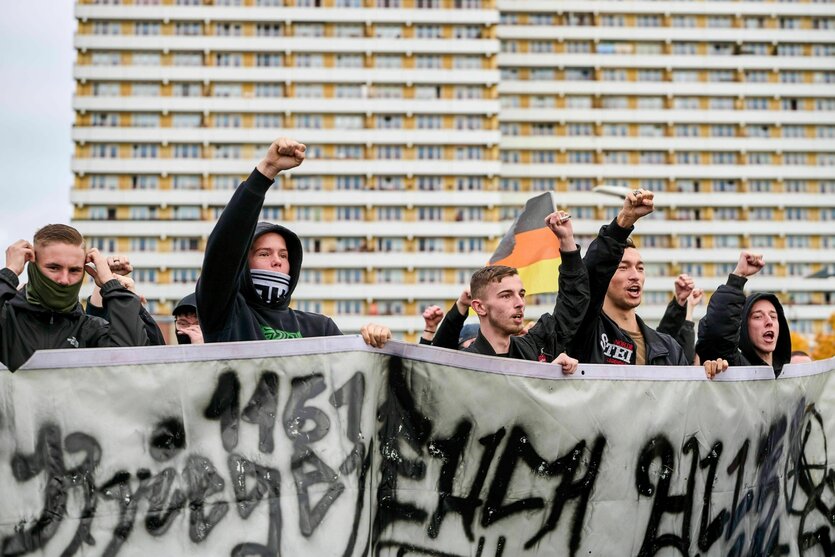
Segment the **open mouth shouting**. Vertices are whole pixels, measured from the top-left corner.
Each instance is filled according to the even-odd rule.
[[[638,284],[632,284],[626,288],[627,296],[633,299],[638,299],[641,297],[642,287]]]

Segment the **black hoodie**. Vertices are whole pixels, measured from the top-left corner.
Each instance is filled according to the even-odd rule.
[[[772,367],[776,377],[780,374],[784,365],[791,360],[791,340],[789,327],[781,304],[776,296],[770,293],[755,293],[746,298],[742,290],[748,279],[731,273],[725,285],[721,285],[711,297],[705,316],[700,320],[696,350],[702,361],[724,358],[732,366],[755,365],[768,365],[757,353],[748,335],[748,316],[754,303],[763,299],[770,301],[775,307],[778,317],[778,338],[772,357]]]
[[[239,186],[221,215],[208,240],[201,274],[196,290],[198,318],[206,343],[342,335],[341,331],[329,317],[320,314],[293,310],[289,305],[301,271],[303,254],[301,242],[296,234],[282,226],[258,221],[266,193],[273,182],[254,169],[249,178]],[[265,304],[254,289],[248,264],[249,248],[257,238],[268,232],[275,232],[283,237],[287,246],[291,278],[287,294],[276,304]]]

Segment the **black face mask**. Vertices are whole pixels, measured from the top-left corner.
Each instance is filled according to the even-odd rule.
[[[257,269],[250,269],[250,273],[252,278],[252,283],[255,290],[264,303],[269,304],[275,304],[280,302],[289,291],[291,276],[280,272]]]

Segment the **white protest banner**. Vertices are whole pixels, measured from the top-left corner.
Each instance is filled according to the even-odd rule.
[[[828,443],[835,439],[835,359],[786,368],[779,380],[767,368],[733,368],[711,383],[701,369],[582,365],[574,376],[564,377],[555,365],[490,358],[391,341],[383,350],[368,349],[357,336],[329,338],[215,345],[41,352],[14,374],[0,370],[0,555],[170,556],[177,555],[284,556],[471,556],[832,555],[835,536],[835,464],[829,462]]]

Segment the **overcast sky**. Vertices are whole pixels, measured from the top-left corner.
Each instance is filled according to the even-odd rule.
[[[75,24],[72,0],[0,0],[0,87],[0,221],[0,244],[3,254],[8,245],[20,238],[31,239],[35,230],[44,224],[70,221],[69,189],[72,183],[70,160],[72,152],[71,131],[72,118],[71,99],[73,89],[72,66],[75,56],[72,45]]]

